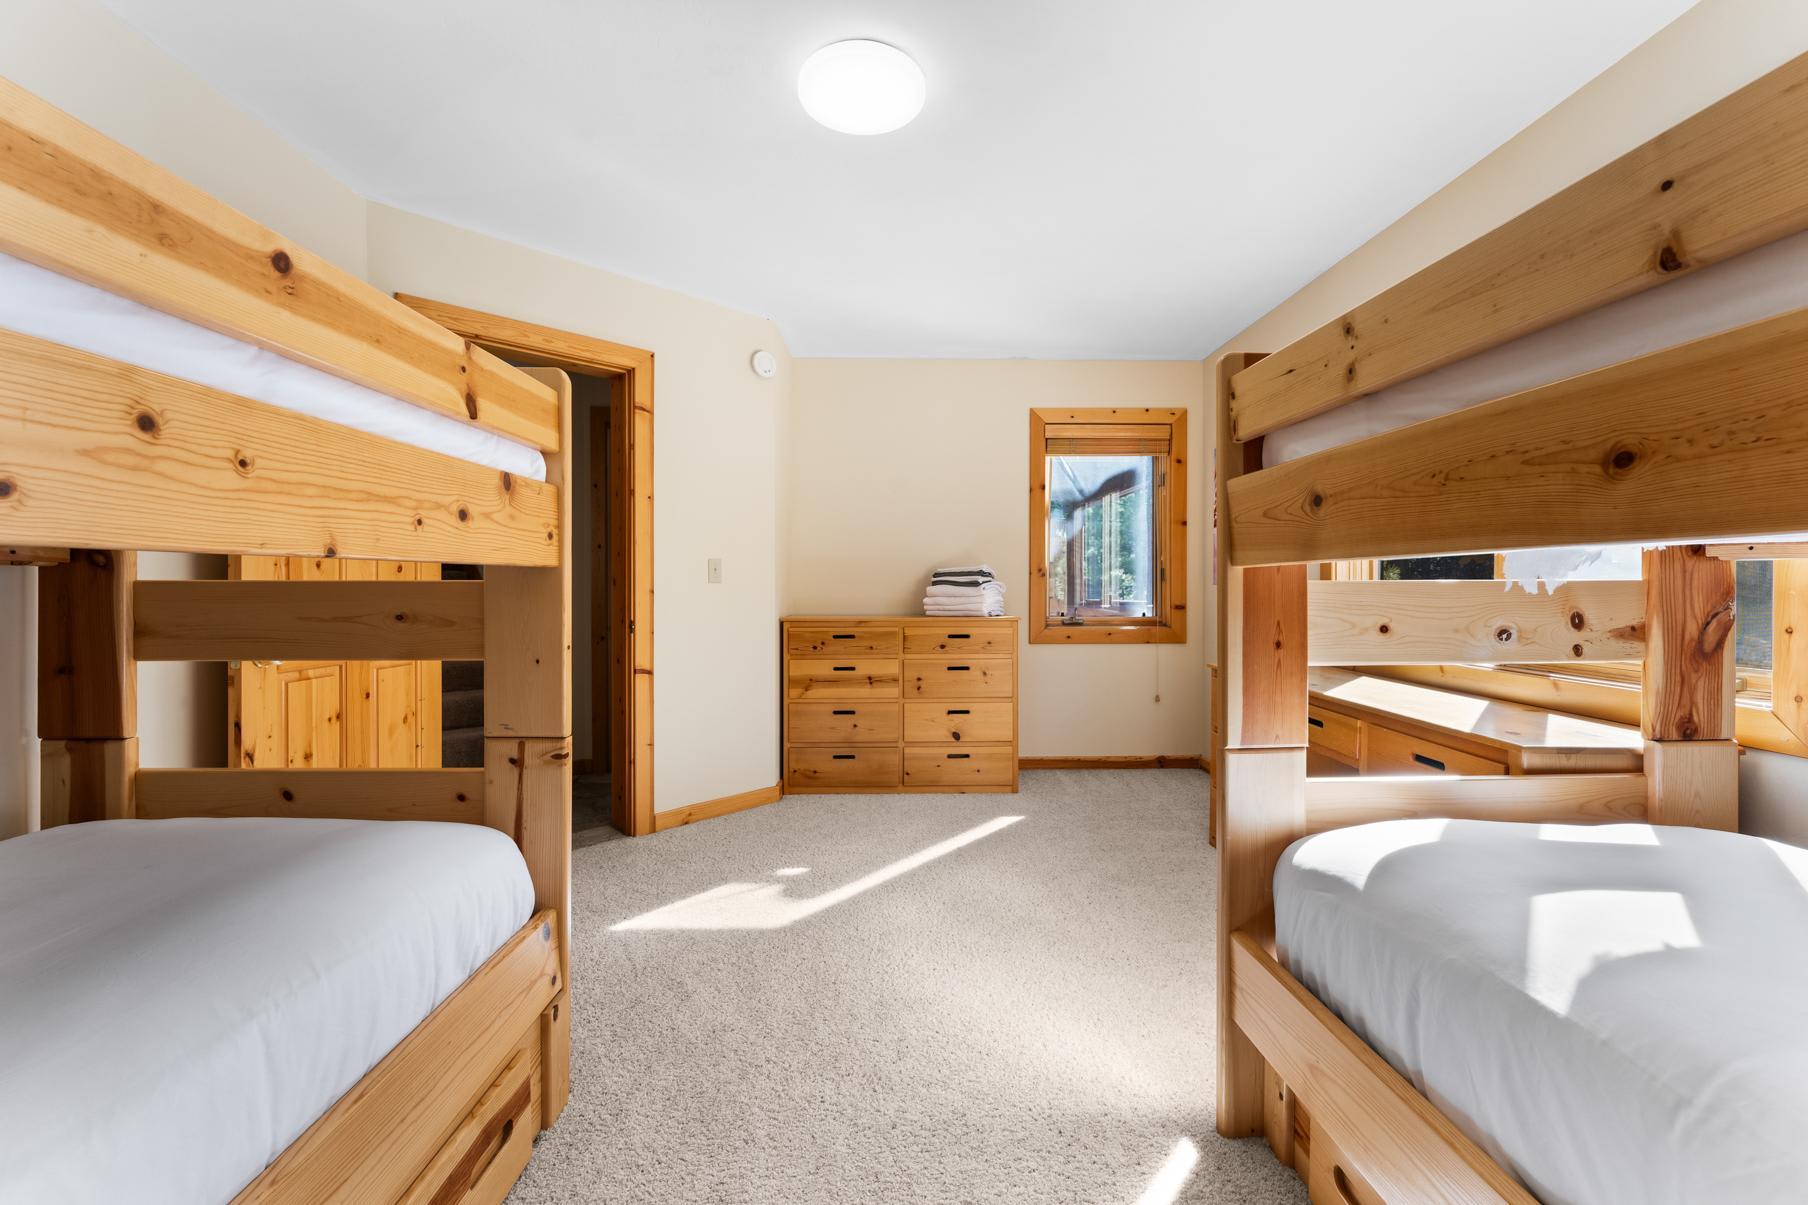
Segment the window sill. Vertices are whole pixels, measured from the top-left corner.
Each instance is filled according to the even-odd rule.
[[[1032,626],[1027,637],[1030,644],[1183,644],[1187,641],[1184,625],[1146,623],[1134,624],[1115,624],[1104,622],[1093,622],[1077,625],[1068,625],[1046,620],[1041,624]]]

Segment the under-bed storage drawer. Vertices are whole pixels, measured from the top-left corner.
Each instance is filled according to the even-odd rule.
[[[827,747],[793,747],[788,752],[787,788],[801,790],[865,787],[896,787],[900,784],[901,750],[898,746]]]
[[[1368,723],[1364,734],[1362,764],[1362,773],[1371,775],[1414,774],[1488,775],[1507,773],[1505,763],[1490,760],[1405,733]]]
[[[405,1205],[491,1205],[503,1200],[528,1163],[540,1120],[539,1029],[537,1021],[492,1083],[400,1200]]]
[[[791,659],[787,668],[787,696],[793,700],[873,698],[899,698],[900,662],[895,659],[850,658],[823,659]]]
[[[901,736],[901,704],[895,701],[885,702],[848,700],[843,702],[809,703],[793,703],[788,706],[786,727],[792,744],[895,744]]]
[[[933,787],[955,789],[982,787],[1009,787],[1014,780],[1015,754],[1012,746],[919,746],[906,748],[904,752],[904,785],[911,787]]]
[[[935,702],[911,702],[904,705],[904,739],[909,743],[991,742],[1011,742],[1015,734],[1015,704],[1009,701],[974,701],[950,700]]]
[[[1316,707],[1308,707],[1308,741],[1310,749],[1356,766],[1359,758],[1362,722],[1354,717]]]
[[[1309,1197],[1313,1205],[1388,1205],[1369,1186],[1322,1127],[1315,1124],[1312,1130],[1307,1175]]]
[[[904,696],[913,699],[935,699],[1012,698],[1015,687],[1014,659],[1007,657],[939,659],[916,658],[904,662]]]

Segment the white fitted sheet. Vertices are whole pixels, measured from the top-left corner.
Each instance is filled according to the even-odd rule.
[[[422,448],[536,480],[546,480],[545,460],[538,449],[397,398],[0,252],[0,327]]]
[[[1808,232],[1772,243],[1359,399],[1321,415],[1270,433],[1263,442],[1264,465],[1272,466],[1378,434],[1808,306]]]
[[[519,852],[504,834],[482,826],[431,823],[270,819],[105,821],[62,827],[0,842],[0,1200],[11,1202],[202,1203],[228,1201],[532,916],[533,889]]]
[[[1302,839],[1285,852],[1275,874],[1277,940],[1291,972],[1546,1203],[1765,1203],[1801,1200],[1808,1175],[1808,972],[1808,850],[1736,834],[1649,825],[1578,826],[1416,819],[1355,826]]]

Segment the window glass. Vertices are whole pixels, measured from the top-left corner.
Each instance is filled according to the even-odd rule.
[[[1769,670],[1773,664],[1772,641],[1774,563],[1768,561],[1739,561],[1736,566],[1736,608],[1735,617],[1736,661],[1741,668]]]
[[[1495,557],[1492,553],[1466,555],[1418,557],[1381,560],[1378,565],[1380,580],[1491,580],[1495,578]]]
[[[1147,618],[1154,614],[1156,599],[1155,497],[1156,457],[1152,455],[1062,455],[1048,456],[1049,499],[1047,616],[1072,622],[1090,617]]]

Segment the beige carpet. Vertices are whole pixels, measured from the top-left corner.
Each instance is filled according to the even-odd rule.
[[[542,1137],[513,1202],[1304,1202],[1303,1186],[1256,1141],[1226,1142],[1213,1133],[1213,853],[1205,839],[1206,776],[1194,770],[1025,773],[1021,795],[800,797],[649,838],[600,842],[575,850],[574,1055],[572,1100],[557,1127]]]

